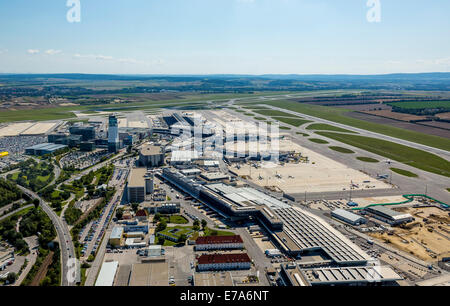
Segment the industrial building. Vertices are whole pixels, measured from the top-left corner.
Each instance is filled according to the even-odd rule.
[[[285,251],[295,255],[318,253],[328,258],[329,264],[333,262],[340,265],[365,265],[370,258],[366,253],[346,237],[323,220],[313,214],[301,209],[289,207],[291,208],[282,208],[274,209],[275,214],[277,214],[283,222],[283,232],[275,232],[275,237],[279,245],[283,247]]]
[[[144,145],[140,151],[139,156],[139,165],[145,167],[157,167],[163,165],[164,161],[164,149],[160,146],[148,145]]]
[[[216,236],[198,237],[195,242],[195,251],[211,250],[232,249],[241,249],[244,247],[242,238],[238,235],[233,236]]]
[[[67,147],[66,145],[62,145],[50,143],[42,143],[44,144],[39,144],[25,149],[25,153],[29,155],[42,156],[47,154],[51,154],[59,150],[63,149]]]
[[[107,287],[113,286],[114,281],[118,268],[119,263],[117,261],[113,261],[111,262],[104,262],[102,266],[99,274],[96,281],[95,286],[109,286]]]
[[[153,193],[153,188],[154,184],[152,175],[148,174],[147,169],[145,168],[133,168],[130,173],[128,180],[127,191],[128,201],[131,203],[143,203],[146,199],[146,195]]]
[[[414,219],[410,214],[406,214],[401,212],[398,212],[384,206],[373,206],[365,209],[371,216],[377,219],[392,225],[394,226],[413,221]]]
[[[331,216],[335,218],[345,222],[352,225],[358,225],[366,223],[368,221],[363,217],[348,211],[341,209],[337,209],[331,212]]]
[[[251,268],[251,260],[246,253],[240,253],[238,254],[219,254],[201,255],[198,259],[198,263],[197,267],[198,271],[207,271],[230,270],[247,270]]]
[[[395,285],[397,281],[402,279],[393,269],[387,266],[368,266],[346,267],[329,267],[305,269],[299,269],[297,265],[292,266],[282,265],[281,274],[287,285],[292,286],[348,286],[381,285]]]

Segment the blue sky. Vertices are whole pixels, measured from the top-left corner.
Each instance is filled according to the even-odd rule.
[[[182,74],[269,74],[307,74],[318,73],[373,74],[399,72],[450,72],[450,0],[381,0],[381,23],[371,23],[366,19],[368,0],[81,0],[81,23],[69,23],[66,18],[67,11],[66,0],[16,0],[0,2],[0,73],[65,73]]]

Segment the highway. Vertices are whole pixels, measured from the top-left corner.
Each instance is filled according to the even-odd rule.
[[[19,185],[18,186],[22,191],[30,196],[30,197],[38,199],[41,207],[51,220],[55,227],[60,245],[61,253],[61,270],[62,286],[70,286],[74,285],[74,279],[68,279],[68,274],[69,268],[68,264],[70,258],[76,258],[75,255],[74,248],[69,230],[66,226],[64,226],[63,222],[56,214],[50,206],[38,195],[30,190],[29,190]]]

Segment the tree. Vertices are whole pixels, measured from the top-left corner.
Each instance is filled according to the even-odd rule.
[[[124,210],[123,208],[118,208],[116,212],[116,215],[117,219],[121,220],[123,216]]]
[[[198,226],[199,227],[200,226],[200,222],[197,218],[193,223],[194,226]]]
[[[40,204],[40,203],[39,199],[35,199],[34,198],[33,203],[36,209],[37,208],[38,208]]]
[[[165,230],[167,228],[167,224],[165,220],[163,220],[160,222],[159,223],[156,228],[156,232],[159,232]]]
[[[201,224],[203,229],[205,229],[205,228],[207,225],[207,221],[204,219],[202,219]]]
[[[16,273],[12,272],[10,272],[7,276],[7,280],[9,284],[13,284],[16,280],[17,276]]]
[[[133,211],[136,213],[139,207],[139,204],[137,203],[132,203],[131,206]]]
[[[181,234],[178,239],[178,242],[182,244],[186,244],[185,243],[187,239],[187,236],[185,234]]]

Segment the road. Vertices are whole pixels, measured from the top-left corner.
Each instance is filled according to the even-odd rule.
[[[35,206],[32,204],[28,204],[30,205],[26,205],[22,207],[20,207],[20,208],[5,215],[0,217],[0,221],[1,221],[15,214],[20,211],[30,207]]]
[[[48,204],[38,195],[30,190],[18,185],[18,186],[22,191],[30,196],[30,197],[38,199],[40,202],[40,206],[49,217],[54,225],[57,233],[57,237],[59,241],[60,245],[61,253],[61,272],[62,286],[70,286],[74,285],[74,280],[68,278],[69,274],[68,275],[69,268],[68,264],[70,258],[76,258],[71,236],[67,226],[64,225],[63,222]]]

